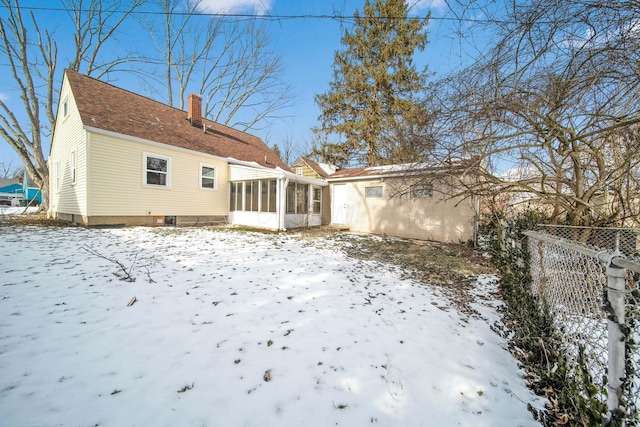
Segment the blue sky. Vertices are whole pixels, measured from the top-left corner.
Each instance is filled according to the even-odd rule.
[[[340,40],[345,27],[338,20],[310,18],[286,19],[268,19],[274,16],[343,15],[350,16],[357,10],[361,10],[365,0],[312,0],[308,1],[290,0],[204,0],[210,12],[226,11],[232,13],[255,13],[264,17],[273,42],[273,49],[281,55],[285,71],[284,79],[293,86],[294,97],[292,108],[284,112],[288,117],[278,120],[269,129],[254,133],[271,145],[280,144],[283,138],[289,137],[302,149],[311,136],[310,129],[317,124],[317,118],[320,112],[314,102],[314,96],[327,90],[331,79],[334,51],[341,49]],[[467,41],[459,38],[453,30],[454,23],[441,19],[448,13],[441,0],[410,0],[411,14],[415,16],[423,16],[430,11],[434,19],[429,23],[429,44],[423,52],[416,55],[415,62],[420,67],[427,65],[437,77],[456,69],[472,58],[474,54]],[[68,25],[68,16],[63,12],[53,12],[35,11],[36,18],[45,20],[54,26],[61,49],[70,41],[64,30]],[[20,165],[19,159],[6,142],[0,140],[0,162]],[[15,105],[19,95],[9,84],[0,85],[0,97],[10,105]],[[120,78],[112,84],[149,96],[138,83],[128,82],[127,78]],[[55,6],[59,1],[22,0],[24,6]],[[0,79],[4,82],[12,82],[4,57],[0,61]],[[136,39],[136,34],[128,34],[120,40],[123,45]],[[65,65],[62,60],[59,66],[60,76]],[[48,154],[49,146],[47,137],[44,155]],[[0,9],[0,17],[5,16],[7,11]]]

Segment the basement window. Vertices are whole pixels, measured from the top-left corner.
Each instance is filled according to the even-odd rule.
[[[148,153],[143,153],[143,185],[149,187],[170,188],[170,176],[171,158]]]

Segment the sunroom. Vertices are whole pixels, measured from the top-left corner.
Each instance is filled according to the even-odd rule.
[[[323,196],[322,188],[329,185],[326,181],[294,174],[279,168],[274,169],[262,167],[252,163],[235,161],[229,163],[229,223],[231,224],[278,230],[285,230],[289,228],[320,226],[323,222],[322,214]]]

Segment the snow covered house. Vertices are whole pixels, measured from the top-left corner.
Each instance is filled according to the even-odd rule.
[[[452,178],[449,173],[443,175],[442,168],[421,164],[401,164],[363,168],[343,169],[329,176],[331,199],[331,225],[348,227],[352,231],[387,235],[399,237],[446,242],[466,242],[475,239],[477,227],[478,201],[477,197],[468,197],[456,196],[460,189],[459,178]]]
[[[183,111],[67,69],[64,76],[49,159],[50,173],[50,217],[85,225],[200,225],[226,223],[273,229],[320,225],[322,221],[322,188],[328,185],[326,181],[294,174],[282,160],[259,138],[207,120],[202,115],[201,97],[189,95],[188,111]]]

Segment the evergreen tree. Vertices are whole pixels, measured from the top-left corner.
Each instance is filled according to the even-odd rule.
[[[320,126],[314,130],[321,133],[339,135],[342,141],[338,143],[324,143],[316,151],[323,159],[343,164],[363,163],[369,166],[387,163],[394,160],[384,156],[391,151],[382,148],[384,136],[401,127],[409,116],[415,116],[420,108],[416,95],[423,91],[426,83],[426,68],[419,72],[413,63],[413,56],[416,50],[423,51],[427,42],[426,26],[429,18],[408,18],[408,7],[405,0],[366,0],[361,17],[357,10],[354,15],[355,23],[352,30],[346,30],[342,38],[344,50],[336,52],[333,67],[333,80],[327,93],[316,96],[315,101],[321,109]]]

